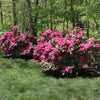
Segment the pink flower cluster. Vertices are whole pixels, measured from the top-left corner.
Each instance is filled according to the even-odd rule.
[[[13,56],[18,56],[23,55],[30,54],[30,50],[32,52],[34,36],[32,34],[26,33],[20,33],[20,31],[17,31],[18,26],[16,25],[17,26],[13,26],[12,30],[14,31],[10,32],[7,32],[3,34],[0,38],[0,41],[3,43],[0,44],[3,48],[4,51],[6,55],[9,54]]]
[[[75,67],[75,64],[77,61],[78,65],[79,65],[87,63],[90,64],[93,60],[93,58],[92,53],[94,49],[99,48],[99,44],[97,43],[95,43],[95,38],[87,39],[85,39],[85,34],[84,30],[79,29],[81,28],[77,28],[71,31],[68,29],[65,30],[61,32],[61,33],[57,31],[47,30],[43,33],[41,38],[37,40],[39,41],[37,45],[34,49],[34,53],[33,54],[34,56],[39,58],[41,61],[44,67],[47,67],[51,68],[53,70],[59,70],[61,73],[70,72],[71,69]],[[51,65],[49,66],[50,65],[47,66],[47,63]],[[66,67],[67,66],[69,67]]]

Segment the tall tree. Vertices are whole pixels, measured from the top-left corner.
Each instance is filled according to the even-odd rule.
[[[15,26],[17,24],[17,20],[16,11],[16,0],[12,0],[13,4],[13,12],[14,24]]]
[[[74,8],[73,4],[74,6],[74,2],[75,1],[71,0],[70,4],[71,2],[71,8],[70,9],[71,13],[72,17],[71,15],[72,18],[71,18],[73,26],[73,30],[75,26],[75,15],[72,15],[75,13]]]
[[[35,29],[35,25],[34,25],[31,13],[31,8],[32,10],[31,5],[31,1],[30,0],[26,0],[27,7],[27,11],[29,19],[29,29],[31,34],[34,34],[34,36],[37,36],[36,33]]]
[[[51,22],[51,31],[53,29],[53,25],[52,21],[53,19],[52,15],[54,15],[52,13],[53,1],[51,0],[51,5],[50,3],[51,8],[51,12],[50,16]]]
[[[0,11],[1,19],[1,23],[3,26],[3,19],[2,8],[2,2],[0,2],[0,7],[1,13]]]

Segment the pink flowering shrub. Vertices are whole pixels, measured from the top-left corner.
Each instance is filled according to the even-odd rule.
[[[17,25],[15,26],[13,26],[12,30],[14,31],[4,33],[0,38],[1,43],[0,44],[3,48],[5,55],[6,55],[17,56],[15,57],[23,55],[27,55],[31,56],[33,52],[33,48],[34,36],[32,34],[26,33],[21,33],[18,29],[17,31],[18,27]]]
[[[92,55],[95,50],[95,49],[99,48],[100,45],[97,43],[96,42],[95,38],[86,39],[88,38],[86,38],[84,30],[79,29],[81,28],[77,28],[71,31],[68,29],[65,30],[60,33],[60,32],[49,30],[47,30],[43,33],[41,38],[39,40],[38,38],[38,43],[34,50],[34,51],[33,55],[41,60],[42,65],[45,67],[49,67],[49,69],[53,70],[57,70],[59,72],[63,74],[70,73],[74,73],[76,74],[81,66],[85,64],[90,64],[92,63],[94,59],[93,55]]]

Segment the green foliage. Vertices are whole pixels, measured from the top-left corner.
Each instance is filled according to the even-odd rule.
[[[34,49],[34,53],[33,53],[35,57],[39,58],[40,62],[41,61],[44,68],[49,68],[51,70],[55,70],[59,73],[65,74],[66,76],[70,73],[71,76],[69,77],[74,77],[80,73],[79,71],[82,66],[86,64],[90,66],[93,64],[94,60],[93,54],[95,53],[93,52],[97,52],[97,50],[100,46],[100,44],[96,43],[96,39],[94,37],[87,39],[86,34],[85,36],[85,31],[80,29],[81,28],[75,28],[75,29],[70,31],[69,29],[66,29],[61,32],[61,33],[56,31],[48,30],[45,31],[42,35],[40,39],[38,39],[39,41],[37,45]]]
[[[0,28],[0,36],[1,38],[1,34],[2,36],[5,32],[13,30],[12,29],[12,25],[7,23],[3,24]]]
[[[21,33],[18,29],[17,31],[18,26],[16,25],[17,26],[13,26],[12,30],[14,31],[9,32],[9,31],[3,34],[0,39],[1,43],[2,44],[0,44],[3,48],[6,56],[7,55],[10,56],[8,55],[15,57],[19,57],[23,55],[24,56],[28,56],[32,57],[33,49],[33,45],[35,41],[34,40],[34,36],[32,34],[28,33]]]
[[[61,30],[66,28],[66,26],[68,27],[72,27],[75,22],[75,26],[80,26],[79,22],[77,21],[81,21],[84,25],[84,29],[87,30],[87,24],[88,20],[90,21],[89,25],[90,33],[89,33],[91,36],[91,32],[100,31],[100,29],[98,25],[100,20],[100,4],[99,0],[43,0],[39,1],[38,5],[36,5],[36,0],[35,1],[31,1],[31,9],[30,9],[33,21],[34,23],[36,16],[37,18],[37,23],[34,24],[36,28],[37,34],[37,36],[40,36],[45,30],[50,29],[56,30],[61,29]],[[28,20],[29,18],[27,12],[26,1],[24,0],[16,0],[16,9],[15,14],[16,12],[16,17],[17,25],[20,26],[20,30],[23,32],[25,32],[27,29],[29,32],[29,24]],[[11,27],[13,24],[14,19],[13,16],[13,2],[10,0],[4,0],[5,2],[2,2],[3,19],[4,25],[8,23],[10,23]],[[92,29],[91,26],[93,25],[94,25]],[[6,1],[8,3],[5,3]]]

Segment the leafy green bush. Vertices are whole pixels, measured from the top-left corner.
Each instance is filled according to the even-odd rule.
[[[48,30],[43,33],[41,39],[40,37],[39,42],[37,46],[35,47],[34,52],[34,56],[39,58],[41,61],[44,67],[49,67],[49,69],[53,70],[57,70],[59,73],[66,74],[70,73],[74,75],[76,75],[77,74],[79,70],[82,65],[87,64],[89,65],[94,61],[93,52],[99,48],[99,45],[96,41],[94,37],[92,38],[87,39],[85,36],[85,32],[79,28],[77,28],[71,31],[67,29],[65,30],[61,33],[56,31]]]
[[[17,31],[18,26],[16,25],[17,26],[13,26],[12,30],[14,31],[4,33],[1,37],[0,39],[1,43],[1,47],[2,46],[4,51],[6,55],[10,55],[13,56],[18,57],[22,55],[28,56],[32,56],[33,50],[34,36],[32,34],[28,33],[21,33],[18,29]]]

